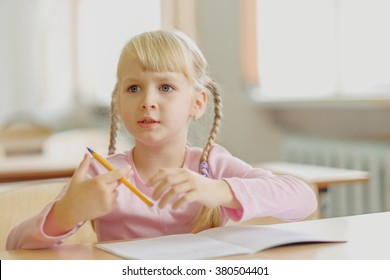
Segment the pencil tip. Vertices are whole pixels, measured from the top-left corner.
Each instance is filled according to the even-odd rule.
[[[92,155],[93,151],[93,150],[88,147],[87,146],[87,149]]]

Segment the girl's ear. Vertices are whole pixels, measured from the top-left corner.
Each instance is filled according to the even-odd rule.
[[[201,92],[196,93],[196,96],[193,105],[191,116],[194,120],[199,118],[205,113],[207,106],[207,94],[205,91],[201,91]]]

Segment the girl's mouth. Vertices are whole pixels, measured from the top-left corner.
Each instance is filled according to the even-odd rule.
[[[160,123],[160,121],[152,119],[153,118],[144,118],[142,119],[137,122],[141,127],[146,128],[150,128],[155,126]]]
[[[160,121],[155,120],[151,118],[145,118],[137,122],[139,123],[143,123],[147,124],[154,123],[160,123]]]

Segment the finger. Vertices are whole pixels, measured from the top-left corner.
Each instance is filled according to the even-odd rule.
[[[187,173],[181,172],[183,173],[168,175],[162,179],[161,180],[155,188],[152,198],[156,200],[160,198],[160,197],[169,187],[174,186],[181,184],[182,184],[187,181],[188,177]]]
[[[175,185],[170,188],[170,190],[163,195],[160,200],[158,206],[161,208],[165,207],[168,203],[176,197],[191,190],[191,186],[188,184],[182,184],[178,185]]]
[[[72,179],[73,181],[81,179],[85,179],[86,177],[87,172],[91,163],[91,157],[90,155],[86,153],[83,158],[78,167],[75,171],[72,177]]]
[[[162,180],[167,176],[176,174],[182,171],[182,169],[176,168],[166,168],[162,169],[158,169],[160,170],[153,176],[148,180],[147,184],[152,187],[154,187]]]
[[[132,170],[130,166],[125,166],[118,169],[115,169],[109,172],[102,174],[99,175],[99,179],[103,180],[106,184],[118,183],[118,181],[122,178],[130,178],[133,174]]]
[[[114,207],[117,203],[117,198],[119,195],[119,193],[117,189],[115,188],[113,191],[113,193],[111,197],[112,201],[111,202],[113,206],[114,204]]]

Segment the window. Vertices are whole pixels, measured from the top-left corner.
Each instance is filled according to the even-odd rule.
[[[145,0],[141,1],[129,0],[58,0],[54,1],[40,0],[15,0],[11,1],[0,1],[0,34],[1,38],[0,49],[1,72],[0,79],[0,124],[10,122],[16,119],[26,119],[30,121],[33,116],[41,122],[55,122],[56,117],[66,114],[76,103],[95,104],[107,106],[111,97],[111,92],[115,83],[116,65],[119,54],[124,44],[131,36],[144,31],[161,28],[161,0]]]
[[[259,76],[260,90],[256,90],[255,97],[260,99],[283,100],[364,99],[386,98],[390,100],[390,18],[388,14],[390,7],[390,1],[384,0],[273,0],[258,0],[257,5],[257,44],[258,48],[257,61]]]
[[[123,0],[102,0],[98,1],[94,0],[80,0],[77,7],[76,60],[77,66],[75,70],[78,74],[76,84],[77,91],[80,93],[80,101],[91,103],[97,103],[108,104],[111,98],[111,93],[115,84],[116,78],[116,67],[120,52],[125,43],[133,36],[139,33],[150,30],[159,29],[161,26],[161,13],[160,0],[135,1]]]

